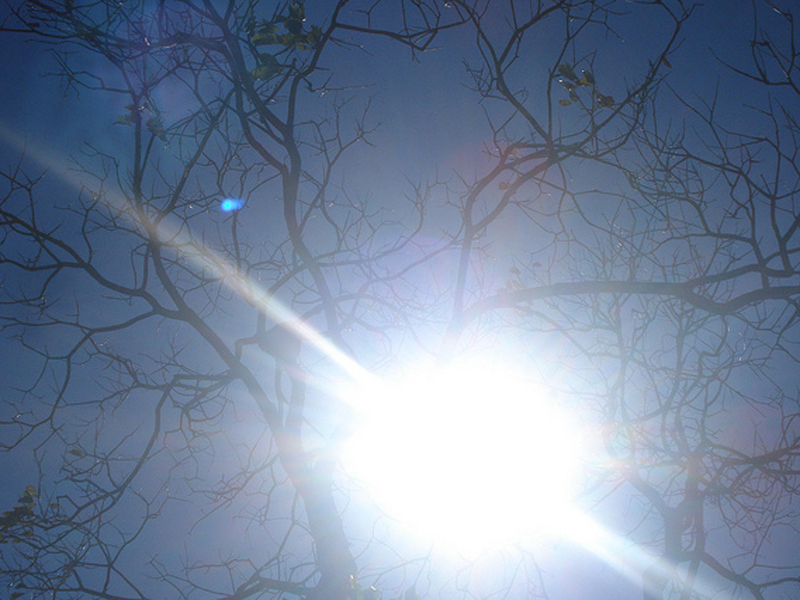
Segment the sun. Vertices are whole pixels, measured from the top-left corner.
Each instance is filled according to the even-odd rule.
[[[581,461],[582,437],[576,420],[555,402],[544,386],[527,379],[522,371],[484,359],[462,362],[443,368],[420,368],[391,380],[377,381],[349,393],[359,415],[358,424],[342,455],[344,468],[385,512],[419,537],[441,547],[468,554],[504,547],[559,533],[574,510],[573,497]]]

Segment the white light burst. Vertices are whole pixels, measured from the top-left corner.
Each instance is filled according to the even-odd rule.
[[[442,368],[421,369],[396,381],[380,381],[351,393],[361,418],[357,429],[347,445],[342,461],[346,469],[385,511],[425,540],[468,555],[556,533],[572,512],[572,497],[581,454],[581,438],[577,423],[546,394],[543,387],[526,379],[521,372],[489,361],[472,361]]]

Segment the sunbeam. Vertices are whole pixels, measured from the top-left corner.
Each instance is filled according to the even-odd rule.
[[[136,212],[122,193],[107,190],[101,199],[110,209],[127,218],[135,225],[143,227],[155,240],[179,253],[198,267],[210,271],[231,290],[275,322],[280,324],[334,362],[351,380],[367,382],[372,380],[372,376],[355,361],[267,291],[232,264],[199,242],[169,216],[155,222]],[[83,186],[78,173],[69,169],[62,158],[56,156],[47,150],[29,142],[0,122],[0,138],[50,172],[58,176],[61,181],[76,190],[81,190]],[[224,210],[234,210],[230,202]],[[225,198],[223,205],[231,200]]]

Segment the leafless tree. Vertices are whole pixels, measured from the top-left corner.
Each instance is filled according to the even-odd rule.
[[[336,3],[31,1],[12,4],[2,35],[36,39],[51,51],[67,93],[103,99],[104,139],[87,139],[71,162],[31,144],[16,167],[6,170],[0,207],[3,329],[20,360],[24,388],[10,392],[0,418],[0,446],[9,462],[32,456],[39,473],[0,520],[1,579],[14,597],[160,598],[165,597],[362,599],[423,593],[432,563],[389,546],[377,527],[368,535],[355,534],[346,483],[337,470],[338,454],[353,420],[347,402],[330,392],[329,376],[344,364],[379,372],[414,350],[445,361],[483,345],[512,340],[530,350],[527,359],[594,422],[605,455],[587,473],[582,502],[588,514],[609,504],[627,508],[616,529],[648,553],[641,583],[645,598],[771,597],[798,592],[800,567],[791,555],[798,473],[798,400],[791,372],[797,361],[798,238],[797,41],[791,7],[755,2],[751,65],[720,55],[718,67],[747,90],[747,121],[732,121],[728,98],[668,85],[690,27],[701,8],[682,0],[629,3],[610,0],[334,2]],[[368,157],[381,156],[380,133],[361,64],[385,59],[426,61],[435,43],[449,56],[462,51],[470,96],[486,117],[474,129],[486,133],[469,169],[454,176],[412,180],[404,200],[374,197],[358,183]],[[498,594],[547,594],[532,558],[525,551],[515,558],[529,576],[498,582]],[[649,43],[621,65],[610,49],[633,28],[651,28]],[[458,582],[428,592],[473,597],[477,592]],[[437,132],[420,130],[414,137],[424,146]]]

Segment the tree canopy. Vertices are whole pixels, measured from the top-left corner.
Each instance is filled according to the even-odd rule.
[[[290,1],[10,0],[0,37],[20,60],[3,68],[22,81],[0,116],[2,191],[0,195],[0,316],[6,372],[0,414],[4,512],[0,518],[0,580],[11,598],[298,598],[326,600],[445,598],[586,598],[607,584],[617,598],[782,598],[800,590],[796,525],[800,446],[797,370],[800,303],[800,151],[797,7],[773,0],[706,6],[686,0],[384,0]],[[466,532],[499,531],[498,514],[526,508],[548,532],[467,551],[447,553],[438,540],[417,536],[347,465],[373,455],[397,505],[435,508],[429,530],[449,520]],[[597,557],[592,588],[570,589],[570,561],[581,552]],[[435,473],[405,496],[406,479],[429,464]],[[555,489],[572,463],[577,465],[568,498]],[[370,422],[364,415],[388,403],[394,411]],[[526,412],[543,396],[552,412]],[[518,376],[533,388],[512,387]]]

